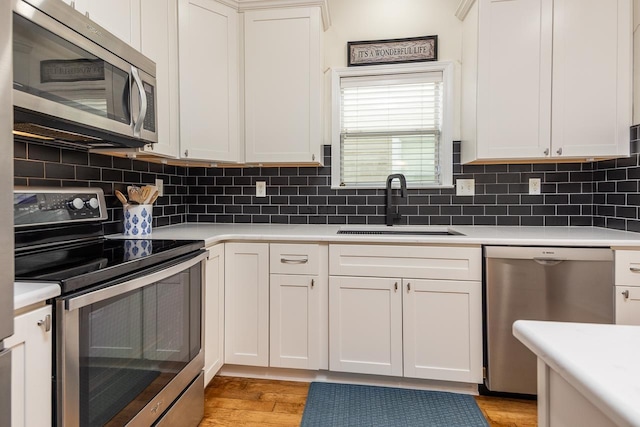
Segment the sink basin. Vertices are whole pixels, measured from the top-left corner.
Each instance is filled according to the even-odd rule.
[[[432,227],[428,226],[418,227],[396,226],[370,226],[366,227],[341,227],[336,234],[363,235],[417,235],[446,236],[462,235],[464,234],[451,229],[443,227]]]

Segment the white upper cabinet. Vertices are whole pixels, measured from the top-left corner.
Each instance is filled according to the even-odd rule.
[[[242,162],[244,155],[240,142],[239,127],[239,70],[238,13],[235,9],[212,0],[179,0],[179,53],[180,75],[180,136],[181,144],[180,157],[191,160],[230,162]]]
[[[177,12],[177,0],[140,0],[140,23],[137,35],[140,41],[138,49],[156,63],[157,96],[158,100],[157,110],[158,142],[154,144],[148,144],[141,150],[143,153],[172,158],[178,157],[180,136],[179,131],[178,54]]]
[[[323,32],[320,7],[296,7],[292,8],[251,10],[244,12],[244,78],[245,90],[244,97],[246,162],[253,163],[268,162],[319,163],[323,160],[321,154],[322,118],[322,79],[321,60],[322,54],[321,37]]]
[[[76,10],[86,15],[92,20],[122,40],[135,47],[138,47],[139,41],[137,29],[138,28],[140,5],[141,0],[112,0],[108,1],[100,0],[81,0],[69,1],[65,0],[68,4],[73,4]]]
[[[579,0],[477,0],[468,11],[463,23],[462,112],[462,162],[541,160],[584,159],[629,156],[629,127],[631,123],[631,0],[597,0],[586,2]]]

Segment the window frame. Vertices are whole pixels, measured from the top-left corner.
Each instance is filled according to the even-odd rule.
[[[380,75],[409,74],[435,72],[441,72],[443,92],[442,96],[443,106],[442,128],[440,134],[440,165],[441,183],[437,185],[427,185],[413,186],[409,188],[453,188],[453,122],[454,100],[453,96],[454,74],[454,64],[450,61],[438,61],[434,62],[382,65],[354,67],[331,68],[331,142],[332,152],[331,189],[378,189],[385,188],[385,182],[379,185],[355,186],[341,186],[340,166],[341,156],[341,131],[340,120],[341,78]]]

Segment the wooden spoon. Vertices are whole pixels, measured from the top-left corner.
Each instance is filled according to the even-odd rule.
[[[140,189],[140,201],[142,204],[146,204],[150,203],[148,201],[150,197],[152,194],[152,188],[149,186],[145,186]]]
[[[139,204],[142,202],[140,196],[140,190],[138,187],[132,186],[128,186],[127,188],[129,199],[129,201],[134,203]]]
[[[155,190],[155,191],[150,198],[148,202],[145,203],[147,204],[153,204],[157,199],[159,194],[158,190]]]
[[[124,205],[128,204],[127,198],[125,197],[123,193],[118,190],[115,190],[115,195],[122,204]]]

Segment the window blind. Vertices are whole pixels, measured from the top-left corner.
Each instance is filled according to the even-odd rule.
[[[440,139],[442,120],[443,85],[442,72],[429,72],[378,76],[343,77],[340,81],[340,137],[341,151],[340,160],[341,186],[363,187],[368,186],[384,186],[387,176],[394,173],[404,173],[409,186],[437,185],[441,183],[439,159]]]

